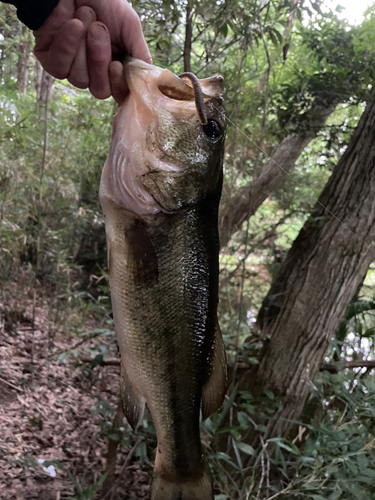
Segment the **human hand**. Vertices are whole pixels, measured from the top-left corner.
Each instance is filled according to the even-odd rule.
[[[151,62],[151,57],[143,35],[140,21],[137,15],[126,0],[60,0],[58,5],[40,29],[34,32],[36,41],[35,53],[44,68],[53,76],[60,79],[67,78],[71,83],[79,88],[89,88],[91,93],[99,99],[105,99],[112,94],[118,103],[122,102],[128,92],[126,83],[124,79],[122,64],[117,61],[112,61],[112,54],[128,53],[147,62]]]

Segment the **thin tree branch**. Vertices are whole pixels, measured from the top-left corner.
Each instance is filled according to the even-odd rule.
[[[192,20],[193,14],[190,2],[188,2],[186,9],[185,37],[183,57],[184,57],[184,72],[191,72],[191,62],[192,40],[193,29]]]
[[[338,372],[346,369],[359,368],[375,369],[375,360],[357,360],[353,361],[348,361],[333,363],[325,363],[320,366],[320,371],[324,371],[324,370],[328,371],[332,373],[338,373]]]

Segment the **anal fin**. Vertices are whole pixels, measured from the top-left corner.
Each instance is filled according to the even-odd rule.
[[[218,322],[217,321],[215,332],[211,371],[209,377],[202,390],[202,418],[206,419],[220,408],[223,402],[225,395],[227,379],[227,369],[226,356],[222,336]]]
[[[122,405],[124,415],[128,422],[131,427],[135,430],[138,426],[143,417],[145,405],[145,400],[131,381],[126,370],[125,366],[121,363],[121,375],[120,390]]]

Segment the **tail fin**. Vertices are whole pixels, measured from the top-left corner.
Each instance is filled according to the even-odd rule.
[[[173,483],[161,477],[155,472],[151,492],[151,500],[213,500],[214,498],[211,477],[207,467],[202,477],[197,480],[184,483],[181,482],[177,483]]]

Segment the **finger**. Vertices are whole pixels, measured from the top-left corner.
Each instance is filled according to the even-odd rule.
[[[89,88],[93,96],[99,99],[105,99],[111,96],[111,89],[109,79],[109,65],[111,61],[111,42],[109,33],[105,25],[95,21],[88,29],[87,38],[87,59],[90,83]]]
[[[83,24],[77,19],[71,19],[64,24],[55,36],[48,50],[46,51],[39,51],[36,47],[35,54],[46,71],[56,78],[63,79],[68,76],[75,57],[78,51],[81,39],[85,31]]]
[[[33,32],[36,40],[36,52],[47,52],[53,41],[57,33],[66,22],[74,18],[75,7],[74,0],[60,0],[58,4],[48,18],[39,29]]]
[[[129,92],[128,86],[126,82],[123,70],[123,65],[118,61],[112,61],[109,67],[109,76],[112,94],[116,102],[120,105],[122,104]]]
[[[84,89],[89,86],[89,77],[86,50],[86,37],[82,36],[80,43],[79,48],[71,68],[68,80],[71,84],[79,88]],[[86,7],[80,7],[76,13],[76,18],[82,22],[86,32],[89,27],[96,19],[96,15],[93,9]]]
[[[147,45],[143,32],[141,22],[139,18],[134,9],[129,6],[129,13],[127,17],[122,29],[122,37],[123,43],[127,51],[131,56],[142,60],[147,63],[152,64],[152,58]]]

